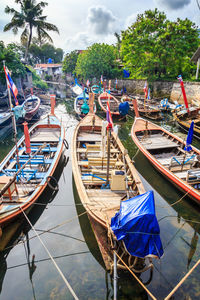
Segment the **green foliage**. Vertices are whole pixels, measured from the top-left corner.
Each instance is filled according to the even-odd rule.
[[[62,62],[64,52],[63,51],[61,48],[56,48],[52,45],[48,43],[44,43],[41,47],[36,41],[33,43],[32,43],[29,49],[29,60],[31,60],[32,64],[39,63],[47,63],[47,61],[50,57],[52,59],[53,63],[58,63]]]
[[[194,23],[187,19],[184,20],[178,19],[174,22],[167,20],[165,14],[156,9],[153,11],[149,10],[142,14],[138,15],[136,22],[131,25],[126,31],[122,32],[121,52],[125,66],[130,70],[132,78],[142,79],[147,78],[151,80],[162,79],[175,79],[179,73],[186,79],[187,78],[194,74],[196,67],[190,60],[194,52],[197,48],[199,44],[198,30]]]
[[[3,59],[5,62],[5,64],[9,70],[12,74],[12,78],[14,81],[14,78],[21,76],[23,76],[25,73],[25,66],[21,63],[20,58],[20,51],[18,47],[14,44],[9,44],[6,48],[5,46],[3,42],[4,41],[0,41],[0,80],[1,82],[6,84],[5,75],[3,68]]]
[[[105,44],[99,44],[97,43],[87,48],[87,50],[81,53],[78,57],[77,64],[75,70],[76,74],[85,80],[88,79],[92,80],[91,79],[95,77],[100,80],[101,75],[109,79],[116,78],[114,77],[119,77],[121,71],[118,68],[116,60],[117,56],[116,49],[114,46]]]
[[[62,71],[67,74],[68,73],[74,73],[77,61],[79,55],[79,51],[75,50],[71,52],[66,54],[64,58],[63,63]]]
[[[21,36],[21,42],[26,43],[26,47],[25,60],[26,61],[28,53],[29,48],[32,40],[33,28],[35,28],[37,33],[38,38],[40,42],[45,39],[50,41],[51,43],[53,42],[51,38],[47,32],[52,31],[59,33],[58,28],[54,25],[50,23],[46,22],[47,16],[42,16],[43,10],[48,4],[47,2],[41,2],[37,3],[36,0],[15,0],[16,3],[20,5],[20,11],[18,11],[13,8],[6,6],[5,13],[13,15],[11,20],[4,28],[4,32],[12,30],[14,34],[17,34],[19,29],[23,29]]]
[[[36,73],[36,72],[31,66],[28,66],[26,67],[30,70],[32,74],[33,86],[40,88],[44,90],[47,90],[48,89],[48,85],[42,80],[41,79]]]

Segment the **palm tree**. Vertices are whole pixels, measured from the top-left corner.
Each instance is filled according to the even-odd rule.
[[[59,33],[58,28],[54,25],[45,21],[47,17],[42,15],[44,7],[48,5],[48,2],[43,2],[36,3],[36,0],[15,0],[16,4],[20,4],[21,8],[20,12],[19,12],[12,8],[6,5],[5,13],[13,15],[11,20],[4,28],[4,32],[8,31],[12,29],[13,33],[16,34],[18,33],[18,29],[23,29],[21,36],[21,41],[22,43],[26,42],[25,62],[26,62],[29,48],[31,43],[33,32],[33,28],[35,28],[40,42],[44,39],[46,39],[53,42],[47,31],[53,31]]]

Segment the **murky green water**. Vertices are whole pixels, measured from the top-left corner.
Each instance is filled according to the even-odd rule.
[[[56,194],[52,195],[51,191],[46,191],[39,200],[29,215],[30,219],[41,238],[77,295],[81,299],[113,299],[113,288],[112,277],[104,269],[102,259],[87,217],[80,203],[72,175],[71,159],[65,167],[62,160],[59,165],[56,176],[59,180],[59,190]],[[200,228],[199,208],[193,205],[189,199],[184,199],[175,206],[171,205],[183,196],[155,170],[140,152],[134,158],[136,167],[142,176],[146,189],[154,189],[155,195],[156,209],[161,231],[161,237],[165,253],[163,258],[159,261],[154,261],[155,266],[152,281],[146,286],[157,299],[164,299],[179,281],[198,260],[200,255],[200,244],[199,240]],[[39,240],[32,229],[28,225],[19,228],[14,238],[18,243],[14,246],[7,249],[0,259],[0,299],[35,299],[40,300],[53,299],[73,299],[69,291]],[[149,299],[146,293],[133,278],[131,274],[120,274],[118,281],[118,299],[131,299],[138,300]],[[175,294],[173,299],[184,299],[189,296],[193,299],[200,299],[199,279],[200,273],[200,265],[190,276]],[[70,145],[74,129],[78,122],[73,115],[68,113],[72,108],[72,103],[59,104],[56,109],[56,114],[61,117],[66,130],[66,137]],[[131,157],[135,155],[137,150],[129,135],[133,119],[129,119],[126,123],[121,124],[120,137],[127,148]],[[0,143],[0,158],[4,157],[11,147],[12,142],[9,138]],[[144,283],[150,279],[148,272],[139,277]],[[173,126],[172,122],[166,126],[172,131],[177,132],[177,128]],[[63,154],[70,157],[70,149]],[[19,234],[23,231],[25,235]]]

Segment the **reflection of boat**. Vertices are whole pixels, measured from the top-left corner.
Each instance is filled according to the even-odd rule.
[[[183,140],[159,126],[141,118],[136,118],[131,131],[132,138],[135,143],[142,152],[149,160],[158,171],[160,172],[178,188],[189,196],[199,204],[200,202],[200,187],[199,183],[200,173],[200,164],[199,159],[200,151],[192,146],[192,150],[188,153],[183,149],[187,144]]]
[[[120,103],[114,96],[109,94],[110,93],[104,92],[98,96],[98,101],[100,106],[102,110],[106,113],[107,109],[107,101],[109,101],[110,109],[112,116],[119,117],[120,117],[119,109],[119,105]]]
[[[1,191],[0,222],[0,226],[3,227],[23,212],[27,211],[38,198],[47,186],[52,178],[52,176],[59,161],[63,149],[64,133],[64,129],[59,121],[54,114],[48,116],[31,127],[29,131],[30,139],[28,136],[28,128],[25,136],[22,137],[17,144],[17,150],[15,146],[0,164],[0,181]]]
[[[138,174],[118,137],[112,132],[111,136],[107,145],[111,144],[107,153],[106,150],[105,135],[104,130],[107,128],[102,124],[102,120],[93,114],[89,113],[79,124],[74,133],[72,148],[72,167],[75,181],[80,198],[91,220],[105,265],[107,270],[112,270],[113,266],[113,244],[117,244],[116,249],[118,254],[123,256],[123,260],[136,272],[142,272],[152,267],[152,264],[145,264],[145,258],[151,253],[151,257],[162,256],[162,247],[160,243],[157,222],[154,218],[151,224],[153,224],[152,229],[157,235],[154,241],[157,245],[156,252],[151,247],[151,238],[147,233],[146,240],[140,235],[146,232],[147,228],[140,229],[134,228],[137,218],[143,219],[144,214],[147,221],[149,209],[147,206],[153,203],[153,196],[151,191],[146,193]],[[127,215],[122,213],[123,208],[127,213],[130,209],[135,215],[129,217],[129,232],[127,237],[124,229],[118,229],[116,225],[122,223],[116,219],[123,217],[123,225],[127,220]],[[146,207],[146,211],[139,217],[140,213],[136,207],[134,207],[136,203],[141,203],[141,207]],[[124,265],[118,260],[118,269],[125,269]],[[123,242],[118,235],[119,231],[124,233]],[[150,252],[143,253],[143,249],[148,249]],[[129,234],[131,232],[137,232],[138,236],[136,237],[137,234]],[[147,222],[142,222],[148,228]],[[155,217],[155,210],[151,215]],[[139,239],[142,244],[139,248]],[[108,181],[111,185],[106,185]],[[110,150],[110,157],[108,154]],[[138,233],[138,230],[142,232]]]
[[[2,236],[0,238],[0,266],[1,264],[0,273],[0,293],[1,293],[3,282],[7,269],[7,263],[6,261],[9,254],[12,250],[14,246],[21,242],[24,239],[26,239],[27,247],[27,263],[29,270],[29,277],[32,281],[32,276],[35,269],[33,255],[31,259],[30,250],[28,237],[28,233],[31,228],[30,224],[24,219],[20,219],[9,224],[5,229]],[[52,192],[53,189],[47,188],[40,198],[39,197],[37,202],[41,205],[35,205],[27,215],[32,225],[35,225],[38,220],[41,216],[45,209],[48,203],[52,202],[57,193],[58,192]],[[65,156],[62,156],[56,169],[54,175],[57,181],[59,181],[66,160]]]

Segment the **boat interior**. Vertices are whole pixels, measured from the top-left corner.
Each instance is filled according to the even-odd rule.
[[[111,112],[118,112],[119,110],[119,103],[117,99],[113,98],[113,97],[111,94],[109,101],[110,108]],[[101,96],[100,99],[100,101],[103,107],[106,109],[107,105],[108,97],[106,96]]]
[[[0,166],[0,185],[1,189],[12,180],[17,172],[19,171],[15,181],[8,190],[1,198],[0,204],[1,208],[1,213],[5,212],[7,208],[10,210],[9,206],[5,206],[8,204],[13,204],[14,202],[23,204],[41,183],[46,177],[46,175],[54,159],[57,148],[59,142],[60,132],[60,126],[56,127],[55,124],[52,129],[50,124],[49,129],[46,126],[41,125],[33,129],[30,135],[30,139],[31,153],[27,155],[26,151],[25,140],[18,146],[18,155],[16,150],[12,152]]]
[[[27,112],[32,110],[36,107],[37,107],[39,99],[38,101],[38,98],[34,98],[34,96],[32,99],[28,99],[28,100],[24,102],[24,107]]]
[[[175,174],[179,178],[185,181],[196,189],[200,190],[200,155],[196,152],[192,150],[188,152],[184,150],[184,144],[180,141],[169,135],[161,130],[150,130],[141,132],[141,131],[136,133],[137,138],[145,149],[163,166]]]
[[[78,165],[80,169],[82,180],[91,203],[94,208],[94,203],[98,204],[97,206],[108,211],[110,219],[119,208],[121,199],[126,199],[127,194],[125,177],[127,174],[127,179],[128,189],[131,197],[136,196],[138,192],[137,190],[137,186],[134,181],[129,165],[126,161],[124,162],[123,154],[113,136],[111,136],[109,170],[109,179],[110,185],[106,187],[107,165],[108,162],[107,157],[107,141],[102,139],[101,127],[93,127],[95,128],[86,130],[85,126],[80,126],[77,141],[77,153]]]

